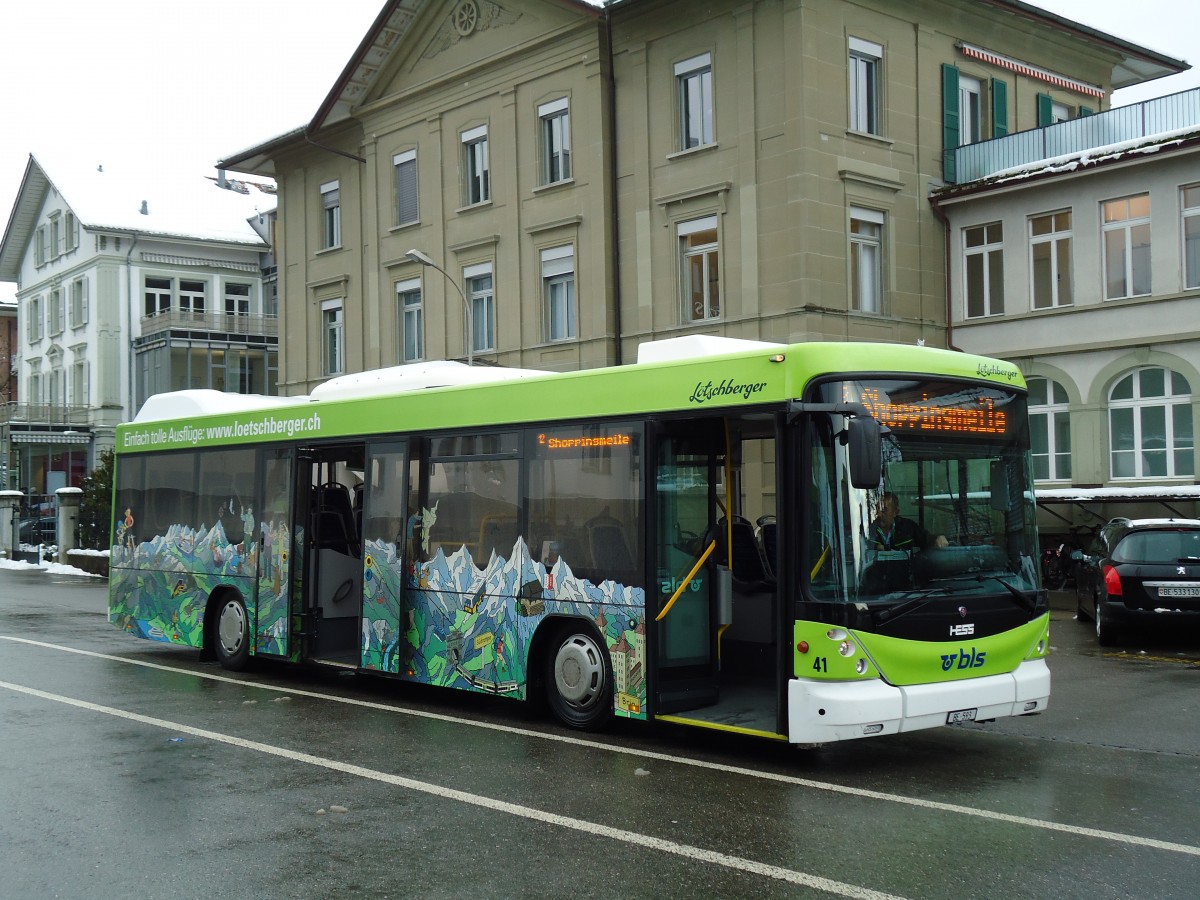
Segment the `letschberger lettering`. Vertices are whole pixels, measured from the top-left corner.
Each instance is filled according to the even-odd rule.
[[[749,383],[738,383],[730,379],[726,379],[715,385],[712,381],[698,382],[688,402],[701,404],[720,397],[740,396],[744,399],[748,400],[755,394],[764,390],[767,384],[766,382]]]

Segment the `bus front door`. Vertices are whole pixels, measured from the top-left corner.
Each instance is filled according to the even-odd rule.
[[[656,541],[657,603],[648,604],[647,616],[653,616],[656,630],[655,709],[662,715],[709,706],[718,701],[716,639],[718,594],[714,583],[715,567],[708,560],[719,470],[720,433],[717,428],[699,427],[693,422],[685,429],[660,431],[657,454],[656,483]]]

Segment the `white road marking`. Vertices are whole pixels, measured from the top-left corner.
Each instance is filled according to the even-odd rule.
[[[258,683],[221,675],[201,672],[23,638],[0,635],[0,639],[60,651],[248,687],[362,707],[583,747],[738,775],[833,793],[901,804],[924,809],[953,813],[1078,836],[1095,838],[1133,846],[1140,846],[1200,857],[1200,847],[1104,830],[1066,824],[960,805],[927,800],[849,786],[644,750],[612,745],[582,738],[550,734],[522,728],[478,721],[442,714],[270,684]]]
[[[37,698],[119,718],[170,731],[210,740],[295,762],[318,767],[541,823],[629,844],[780,881],[803,886],[857,900],[900,900],[896,896],[862,887],[640,833],[518,805],[497,799],[416,780],[352,764],[98,704],[7,682],[0,680],[0,687]]]

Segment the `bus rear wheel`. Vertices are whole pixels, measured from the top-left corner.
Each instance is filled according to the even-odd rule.
[[[240,597],[225,595],[218,602],[214,642],[216,655],[221,665],[227,669],[237,671],[245,668],[249,660],[249,641],[248,618],[244,604]]]
[[[612,714],[613,702],[613,680],[611,664],[607,651],[591,632],[574,628],[567,628],[557,634],[547,657],[545,684],[548,704],[557,718],[570,727],[594,731],[607,723]]]

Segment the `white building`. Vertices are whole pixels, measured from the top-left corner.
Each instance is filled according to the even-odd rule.
[[[1016,363],[1031,385],[1031,431],[1043,528],[1051,532],[1092,525],[1114,515],[1196,515],[1200,466],[1194,434],[1200,396],[1200,89],[978,145],[961,161],[974,170],[972,179],[937,191],[932,199],[949,224],[951,344],[964,350],[1001,357]]]
[[[271,264],[268,241],[275,208],[273,189],[237,182],[225,185],[201,176],[152,182],[97,166],[52,165],[31,155],[0,246],[0,280],[18,282],[18,398],[0,414],[0,447],[9,455],[9,487],[40,495],[75,484],[93,467],[96,453],[112,445],[115,425],[132,417],[148,395],[166,390],[203,387],[242,393],[274,393],[277,367],[276,301],[271,280],[264,294],[264,267]]]

